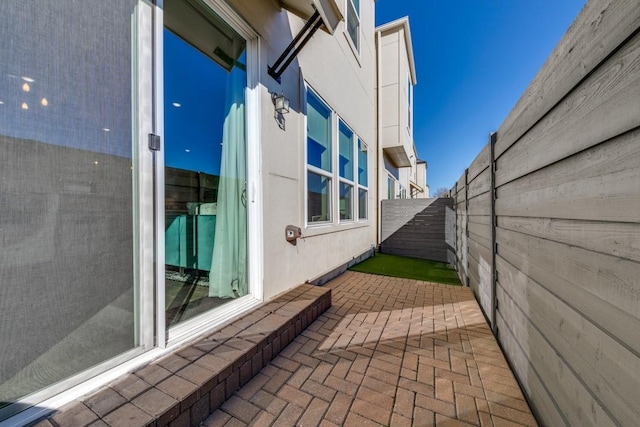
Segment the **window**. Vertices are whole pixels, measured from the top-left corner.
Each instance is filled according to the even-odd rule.
[[[307,182],[307,224],[313,225],[318,224],[353,222],[367,219],[368,178],[367,147],[358,137],[353,130],[324,103],[316,93],[308,88],[307,93],[307,160],[306,164]],[[335,115],[337,121],[332,121]]]
[[[358,209],[359,207],[358,216],[359,219],[367,219],[368,205],[367,207],[368,193],[368,160],[367,145],[363,143],[359,138],[358,141]]]
[[[340,201],[339,199],[340,213],[340,220],[353,220],[353,186],[343,182],[340,182],[339,187]]]
[[[359,53],[359,39],[360,17],[359,0],[347,0],[347,17],[346,22],[347,30],[348,34],[356,49]]]
[[[340,220],[353,220],[353,198],[354,176],[354,134],[345,124],[341,119],[339,122],[339,155],[338,159],[340,184],[339,186],[340,198],[339,202],[340,210]]]
[[[307,94],[307,223],[331,222],[331,203],[332,167],[331,148],[332,143],[331,126],[331,111],[310,89]]]

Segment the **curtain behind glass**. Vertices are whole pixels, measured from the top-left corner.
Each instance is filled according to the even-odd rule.
[[[217,216],[211,267],[209,297],[232,298],[248,294],[247,275],[247,226],[246,195],[246,151],[244,94],[246,85],[246,74],[240,67],[234,67],[228,78],[229,82],[226,89],[225,104],[227,112],[223,127],[223,145],[218,195]]]

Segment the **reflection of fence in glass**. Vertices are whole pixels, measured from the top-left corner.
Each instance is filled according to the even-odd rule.
[[[11,402],[133,348],[136,344],[134,334],[132,173],[130,160],[126,158],[28,140],[0,136],[0,158],[9,159],[0,169],[0,201],[2,208],[0,226],[3,244],[0,248],[0,294],[0,311],[3,315],[0,325],[0,341],[11,345],[0,345],[0,401]]]
[[[170,266],[210,271],[215,233],[217,206],[217,198],[219,177],[203,173],[166,167],[165,172],[165,263]]]

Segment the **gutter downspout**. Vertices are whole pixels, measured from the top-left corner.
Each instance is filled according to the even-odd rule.
[[[381,244],[381,203],[382,199],[380,195],[381,182],[381,166],[383,163],[382,155],[381,132],[381,115],[380,111],[381,97],[380,79],[381,69],[381,56],[380,52],[381,46],[381,32],[377,31],[376,34],[376,106],[376,143],[377,157],[376,180],[376,246],[379,248]]]

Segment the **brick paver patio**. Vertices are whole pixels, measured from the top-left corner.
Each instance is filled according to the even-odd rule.
[[[536,426],[535,420],[469,288],[451,286],[351,272],[347,272],[325,285],[333,290],[333,305],[204,422],[202,426],[316,426],[411,426]]]

